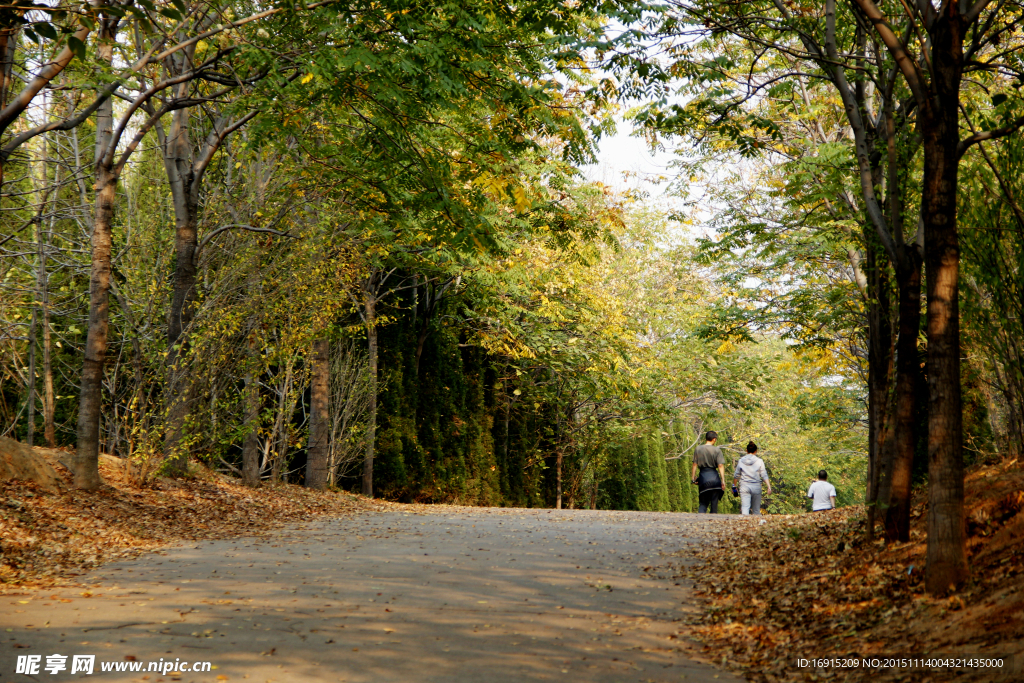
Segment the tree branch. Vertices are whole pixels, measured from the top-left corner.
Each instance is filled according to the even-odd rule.
[[[39,92],[67,67],[74,57],[74,53],[69,47],[65,46],[58,56],[44,66],[35,76],[0,113],[0,135],[4,132],[17,117],[24,111]],[[83,43],[91,30],[83,25],[72,35]]]
[[[1024,126],[1024,116],[1023,116],[1002,127],[987,131],[977,132],[959,142],[956,151],[958,161],[962,156],[973,145],[984,141],[997,139],[1012,134]]]
[[[965,24],[966,26],[970,26],[980,15],[991,2],[991,0],[977,0],[964,16]],[[921,3],[930,5],[927,0],[917,0]]]
[[[217,131],[215,127],[208,137],[206,146],[201,156],[193,166],[193,178],[192,182],[193,194],[197,193],[201,183],[201,179],[209,165],[214,155],[228,135],[237,130],[257,115],[258,111],[254,110],[244,115],[239,119],[221,131]],[[196,201],[197,197],[193,195],[192,200]]]
[[[861,9],[876,31],[900,68],[908,85],[919,105],[923,109],[931,109],[927,91],[924,84],[925,80],[916,59],[908,52],[900,39],[889,25],[884,15],[875,3],[871,0],[852,0]]]
[[[293,239],[298,239],[286,232],[282,232],[271,228],[263,228],[252,226],[245,224],[229,224],[217,228],[206,236],[199,245],[197,249],[197,256],[204,246],[212,240],[216,236],[228,230],[235,229],[240,229],[251,232],[266,233]]]

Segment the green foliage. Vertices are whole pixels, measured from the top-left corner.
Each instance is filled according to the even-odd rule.
[[[752,198],[727,182],[716,190],[718,241],[682,239],[677,223],[580,176],[610,113],[615,84],[584,69],[594,56],[634,68],[619,92],[640,89],[659,69],[620,47],[643,42],[636,32],[611,40],[604,27],[636,19],[652,8],[640,3],[533,1],[508,6],[473,0],[445,5],[384,1],[277,7],[266,18],[193,42],[189,59],[210,65],[210,81],[191,85],[190,145],[215,132],[216,116],[259,115],[220,146],[196,199],[197,275],[180,387],[168,387],[166,326],[176,255],[175,212],[157,145],[167,141],[151,132],[123,172],[114,222],[114,283],[102,426],[105,450],[130,457],[159,458],[173,388],[187,405],[183,448],[210,465],[239,475],[243,449],[255,442],[264,479],[301,481],[307,450],[311,345],[321,339],[362,346],[373,328],[379,341],[379,381],[374,480],[377,495],[398,500],[551,507],[560,495],[564,506],[691,512],[698,506],[690,470],[693,447],[708,427],[721,431],[731,467],[746,438],[761,441],[777,489],[772,511],[800,510],[804,481],[827,465],[845,503],[855,501],[864,443],[850,321],[860,313],[849,286],[835,279],[855,221],[845,214],[802,229],[791,216],[835,193],[852,161],[838,142],[759,177],[772,191]],[[15,237],[7,246],[30,260],[5,261],[2,317],[16,333],[0,390],[7,428],[23,435],[28,352],[44,343],[25,334],[36,300],[33,255],[48,248],[59,443],[73,443],[77,386],[87,315],[89,186],[85,182],[94,121],[26,145],[4,184],[5,217],[32,226],[35,209],[52,201],[52,220],[43,235]],[[706,152],[725,139],[744,155],[792,132],[763,111],[749,110],[710,130]],[[725,72],[742,63],[731,47],[699,65],[709,95],[692,109],[706,116],[731,95]],[[132,20],[142,34],[159,41],[191,7],[175,2]],[[92,92],[115,75],[73,65],[62,91]],[[206,101],[228,72],[253,76],[227,100]],[[379,283],[377,320],[362,320],[364,284]],[[358,463],[343,463],[336,484],[356,489]],[[96,49],[91,33],[81,44],[66,41],[80,58]],[[667,109],[655,114],[668,129],[683,120]],[[779,224],[792,228],[781,245],[772,235]],[[772,305],[762,307],[757,288],[772,290]],[[133,53],[129,42],[116,42],[120,61]],[[166,135],[170,116],[154,122],[154,132]],[[822,116],[836,118],[835,102],[821,104]],[[362,422],[342,437],[358,442]],[[722,510],[735,513],[737,502],[727,495]],[[44,43],[62,38],[39,27]],[[780,85],[773,97],[794,97]]]
[[[972,152],[964,161],[965,171],[961,175],[960,213],[963,256],[963,272],[960,282],[964,343],[969,359],[963,377],[965,388],[965,449],[975,458],[985,458],[991,451],[991,440],[1014,456],[1024,454],[1024,324],[1024,217],[1018,198],[1022,190],[1019,169],[1024,160],[1024,143],[1018,138],[1011,138],[997,147]],[[991,434],[993,424],[998,425],[997,433]],[[997,414],[989,415],[990,407]]]

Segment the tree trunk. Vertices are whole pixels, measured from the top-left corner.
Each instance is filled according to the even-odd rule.
[[[90,308],[87,337],[80,383],[80,393],[77,429],[77,449],[73,458],[74,484],[78,489],[95,490],[101,485],[98,469],[100,438],[100,415],[102,400],[103,372],[106,359],[109,312],[109,299],[112,265],[112,224],[118,179],[113,170],[112,153],[108,156],[108,149],[113,141],[113,103],[108,97],[97,109],[94,140],[95,156],[95,204],[91,240]],[[107,65],[112,63],[117,19],[102,18],[96,53],[97,60]]]
[[[892,333],[889,315],[890,308],[886,270],[877,255],[877,234],[869,226],[865,227],[866,255],[870,299],[868,303],[868,401],[869,427],[869,455],[866,492],[867,518],[867,536],[869,541],[873,540],[880,482],[880,470],[884,469],[883,454],[887,454],[888,436],[885,419],[892,368]]]
[[[376,300],[372,285],[368,283],[364,290],[364,315],[368,339],[368,360],[370,381],[368,415],[367,441],[362,478],[362,493],[366,496],[373,498],[373,464],[375,452],[375,441],[377,421],[378,367],[378,340],[375,322],[375,310]]]
[[[923,136],[924,166],[922,189],[922,215],[925,231],[925,269],[927,288],[927,314],[929,414],[928,422],[929,502],[926,588],[930,593],[942,593],[961,584],[969,575],[966,553],[960,364],[959,303],[958,299],[959,245],[957,226],[957,191],[959,124],[959,98],[963,63],[961,23],[959,18],[940,15],[931,31],[933,44],[932,61],[934,95],[930,109],[921,112],[927,119],[918,124]]]
[[[191,323],[193,315],[191,301],[194,293],[196,270],[194,258],[197,247],[197,232],[195,222],[195,207],[186,207],[180,212],[176,206],[176,229],[175,246],[176,258],[172,289],[171,303],[168,315],[168,330],[167,337],[168,349],[166,362],[168,385],[168,420],[164,448],[164,453],[170,472],[180,474],[187,469],[187,451],[182,451],[180,444],[188,408],[184,361],[185,349],[185,331]]]
[[[245,376],[244,395],[243,399],[244,407],[244,427],[246,431],[243,443],[243,485],[254,487],[260,483],[260,466],[259,437],[258,433],[259,425],[260,402],[258,382],[252,373]]]
[[[958,292],[959,248],[956,224],[956,189],[957,185],[955,151],[956,128],[952,127],[945,138],[955,140],[952,146],[940,139],[925,147],[933,149],[931,156],[926,153],[923,214],[927,231],[925,260],[927,288],[928,386],[930,400],[928,426],[929,500],[927,567],[927,589],[933,593],[943,593],[951,587],[960,585],[968,576],[964,502],[964,472],[962,454],[962,431]]]
[[[97,174],[99,179],[91,246],[90,311],[81,382],[77,434],[77,449],[73,459],[74,483],[77,488],[94,491],[101,485],[98,469],[103,370],[106,357],[109,313],[109,298],[111,271],[111,228],[117,180],[107,169],[99,169]]]
[[[43,358],[43,399],[44,439],[49,448],[55,448],[54,401],[53,376],[52,369],[52,345],[49,304],[47,260],[49,244],[49,232],[43,232],[41,222],[37,236],[38,253],[37,286],[38,303],[42,314],[42,332],[43,342],[42,346]],[[54,182],[59,183],[59,174]]]
[[[37,310],[33,301],[28,339],[28,358],[27,387],[27,420],[26,443],[29,447],[33,446],[35,423],[36,379],[36,346]]]
[[[562,509],[562,476],[563,454],[561,449],[558,449],[556,457],[556,509]]]
[[[13,69],[15,62],[15,54],[17,45],[19,41],[19,27],[13,27],[0,30],[0,111],[6,107],[14,82]],[[0,188],[3,184],[6,160],[0,156]]]
[[[11,88],[13,84],[13,72],[15,51],[18,41],[18,27],[0,29],[0,111],[6,106]],[[0,175],[0,182],[2,182],[2,175]]]
[[[307,488],[322,490],[328,485],[328,469],[330,418],[328,406],[329,389],[330,359],[329,355],[330,343],[327,337],[314,342],[314,352],[310,398],[311,408],[309,437],[305,483]]]
[[[43,398],[44,426],[44,438],[48,448],[56,448],[54,415],[55,411],[55,401],[52,364],[52,339],[50,322],[48,294],[44,288],[43,311],[43,372],[44,394]]]
[[[187,469],[187,453],[182,452],[181,443],[187,410],[184,364],[185,344],[184,332],[191,323],[192,315],[191,299],[194,293],[196,270],[195,256],[197,248],[196,203],[193,199],[191,158],[192,150],[188,129],[191,113],[188,108],[173,112],[170,132],[166,137],[161,134],[165,169],[172,196],[175,221],[175,262],[167,324],[167,354],[166,361],[167,383],[166,402],[168,411],[164,447],[164,454],[170,473],[181,474]],[[180,84],[178,94],[183,95],[187,84]]]
[[[422,319],[418,333],[414,364],[414,376],[418,381],[422,354],[430,331],[430,321],[436,301],[432,301],[431,292],[431,282],[429,278],[424,283],[423,301],[421,307],[418,283],[419,279],[418,274],[415,278],[415,285],[413,289],[414,297],[414,317],[413,324],[415,329],[420,316]]]
[[[38,184],[36,188],[36,197],[38,205],[35,217],[35,233],[37,262],[36,267],[36,286],[32,293],[30,326],[28,336],[27,421],[26,443],[30,447],[34,445],[35,435],[35,413],[37,394],[37,332],[39,325],[39,310],[44,294],[44,263],[45,255],[43,235],[44,235],[43,220],[49,192],[46,170],[48,159],[48,143],[44,139],[41,146],[41,158],[38,164]],[[45,115],[48,107],[43,109]]]
[[[274,454],[271,470],[271,482],[276,485],[283,481],[283,474],[287,472],[285,460],[290,446],[289,433],[289,426],[291,417],[294,412],[294,403],[287,400],[291,393],[293,380],[294,361],[290,358],[286,364],[284,383],[279,386],[277,413],[272,437]]]
[[[910,541],[910,503],[913,461],[917,442],[918,379],[919,375],[918,341],[921,313],[921,258],[915,245],[906,245],[901,249],[900,260],[896,267],[899,296],[899,332],[897,346],[896,379],[896,402],[893,426],[894,445],[885,521],[886,542]]]
[[[430,321],[428,312],[425,312],[423,319],[421,328],[418,333],[417,344],[414,363],[414,376],[418,381],[422,354],[429,334],[430,329],[429,325]]]

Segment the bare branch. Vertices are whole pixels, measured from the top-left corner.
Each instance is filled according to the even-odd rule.
[[[17,117],[24,111],[39,92],[59,74],[64,70],[74,57],[74,52],[66,46],[55,59],[45,65],[28,84],[0,113],[0,135],[4,132]],[[84,42],[91,30],[82,25],[73,35],[77,39]]]
[[[197,253],[209,242],[218,235],[229,230],[236,229],[259,233],[267,233],[286,238],[297,239],[297,238],[287,233],[270,228],[264,228],[243,224],[230,224],[219,227],[207,235],[202,241],[197,249]]]
[[[993,130],[977,132],[959,142],[957,146],[957,159],[959,160],[968,149],[973,145],[984,141],[997,139],[1012,134],[1024,126],[1024,116],[1023,116],[1002,127]]]

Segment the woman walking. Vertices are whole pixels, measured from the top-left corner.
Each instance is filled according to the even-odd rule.
[[[756,455],[758,449],[756,444],[750,441],[746,447],[747,455],[743,456],[737,463],[734,474],[734,485],[739,487],[741,499],[741,514],[761,514],[762,480],[767,487],[766,494],[771,495],[771,487],[763,460]]]
[[[710,507],[710,513],[717,513],[719,501],[724,493],[725,488],[724,465],[724,457],[720,448],[715,445],[718,435],[714,430],[706,433],[706,444],[699,446],[695,449],[691,477],[692,483],[697,484],[699,488],[699,513],[707,513]]]

